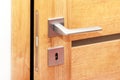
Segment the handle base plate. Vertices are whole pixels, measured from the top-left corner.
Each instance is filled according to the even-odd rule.
[[[59,23],[63,25],[64,27],[64,18],[63,17],[60,17],[56,18],[52,18],[48,19],[48,36],[49,38],[61,35],[57,33],[54,31],[54,26],[51,24],[55,23]]]

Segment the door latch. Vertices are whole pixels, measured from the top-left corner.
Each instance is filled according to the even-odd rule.
[[[36,39],[35,37],[36,41],[35,39],[36,47],[35,45],[36,49],[35,60],[35,71],[37,71],[37,73],[39,69],[38,66],[38,60],[39,48],[39,38],[38,34],[39,28],[39,14],[37,10],[36,13]]]

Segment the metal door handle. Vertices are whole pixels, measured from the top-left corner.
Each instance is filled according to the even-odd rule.
[[[60,17],[62,18],[54,18],[48,19],[49,30],[48,34],[49,32],[48,36],[49,34],[49,37],[53,37],[59,35],[66,35],[75,34],[89,32],[98,31],[102,30],[102,28],[98,26],[85,28],[72,29],[68,29],[65,27],[64,26],[64,18]]]

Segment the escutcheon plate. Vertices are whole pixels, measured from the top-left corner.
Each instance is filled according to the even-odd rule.
[[[55,66],[59,65],[64,64],[64,47],[62,46],[59,47],[51,48],[48,49],[48,66]]]

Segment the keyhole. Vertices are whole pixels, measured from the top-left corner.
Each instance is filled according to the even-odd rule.
[[[55,53],[55,60],[58,60],[58,53]]]

